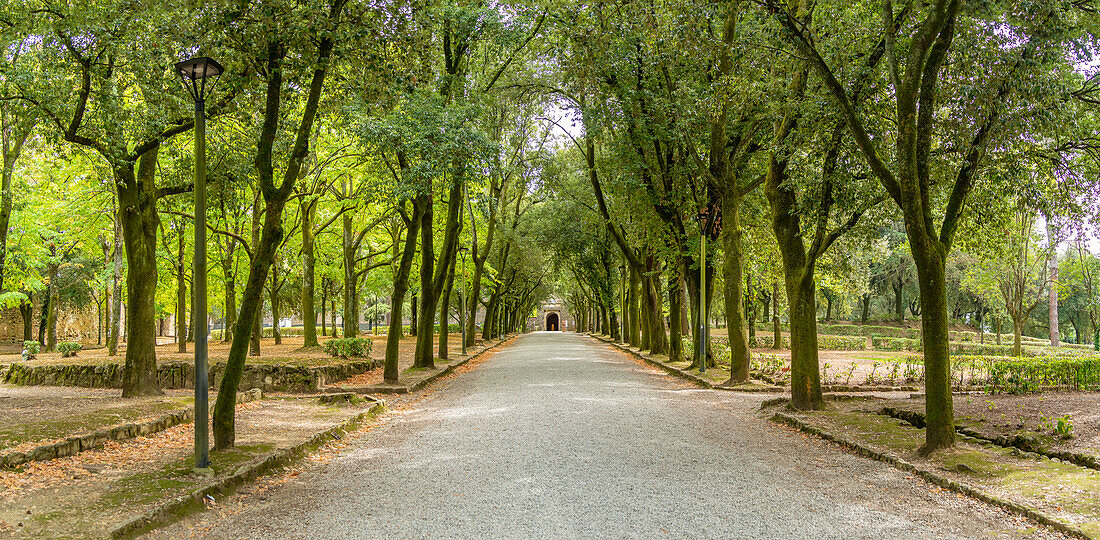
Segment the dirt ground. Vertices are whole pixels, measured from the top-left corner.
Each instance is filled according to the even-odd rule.
[[[97,538],[106,536],[111,527],[147,511],[160,501],[186,493],[213,480],[192,474],[193,424],[188,423],[151,435],[117,443],[108,443],[104,448],[46,462],[34,462],[14,471],[0,470],[0,536]],[[226,451],[211,453],[215,476],[224,476],[274,450],[288,448],[305,441],[314,434],[343,421],[368,407],[369,403],[354,405],[320,405],[313,399],[275,398],[238,405],[235,424],[237,429],[236,448]]]
[[[0,451],[16,450],[22,451],[72,436],[81,436],[96,430],[133,422],[137,423],[156,418],[172,412],[189,408],[193,402],[193,390],[172,390],[161,396],[122,399],[118,390],[63,387],[29,387],[0,384]]]
[[[1035,437],[1046,447],[1055,450],[1094,455],[1100,458],[1100,393],[1078,392],[1052,392],[1047,393],[1024,395],[956,395],[953,400],[956,422],[988,437],[1023,435]],[[924,413],[924,398],[904,400],[891,400],[888,405]],[[1054,433],[1058,419],[1067,416],[1072,426],[1072,437],[1064,438]]]
[[[166,390],[164,396],[123,399],[118,389],[94,389],[67,387],[30,387],[0,384],[0,450],[24,450],[72,436],[79,436],[98,429],[147,420],[190,407],[193,402],[193,390]],[[265,355],[260,361],[283,361],[306,365],[322,365],[335,359],[316,349],[301,350],[302,338],[286,338],[277,347],[270,338],[260,345]],[[121,356],[114,359],[96,355],[62,359],[57,354],[41,355],[30,364],[65,363],[75,361],[82,363],[120,361]],[[383,369],[377,368],[335,384],[344,386],[375,384],[382,381]],[[401,339],[399,369],[403,372],[412,366],[415,337]],[[158,347],[158,360],[192,362],[194,353],[176,353],[174,344]],[[371,358],[384,359],[385,336],[380,336],[372,346]],[[462,359],[459,334],[451,337],[451,359]],[[223,358],[229,348],[225,345],[211,343],[211,359]],[[485,344],[479,339],[469,353],[480,349]],[[11,360],[11,356],[0,359],[0,363]],[[171,348],[172,353],[165,353],[165,348]],[[211,394],[212,403],[217,394]],[[446,364],[437,359],[437,364]]]
[[[970,439],[960,438],[954,448],[938,451],[927,457],[918,455],[917,450],[924,440],[924,430],[914,427],[907,422],[876,413],[884,406],[908,402],[911,407],[923,408],[923,403],[918,400],[855,399],[829,402],[825,411],[805,412],[787,412],[814,426],[845,439],[906,460],[922,468],[953,480],[973,486],[993,495],[1038,510],[1079,528],[1092,538],[1100,537],[1100,472],[1073,464]],[[1025,411],[1030,403],[1039,404],[1038,396],[1005,396],[1030,398],[1022,400],[1007,399],[994,401],[995,410],[1004,411],[1007,419],[1009,410]],[[957,396],[956,411],[964,400]],[[975,403],[987,404],[976,399]]]

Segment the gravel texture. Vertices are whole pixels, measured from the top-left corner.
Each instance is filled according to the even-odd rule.
[[[700,390],[661,374],[586,336],[564,333],[525,334],[473,370],[453,377],[438,392],[387,415],[383,423],[330,461],[310,467],[262,495],[244,493],[219,503],[217,508],[157,532],[157,536],[180,537],[188,534],[211,538],[805,538],[1061,538],[1056,534],[995,508],[943,491],[880,463],[850,455],[818,439],[772,424],[756,410],[767,396]]]

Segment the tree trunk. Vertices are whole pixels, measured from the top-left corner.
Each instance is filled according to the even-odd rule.
[[[319,345],[316,324],[316,314],[314,302],[315,290],[315,264],[313,218],[316,205],[316,201],[301,203],[302,255],[302,279],[301,314],[303,322],[303,347],[315,347]]]
[[[664,321],[663,310],[663,300],[659,266],[651,256],[647,265],[649,269],[648,275],[644,279],[646,307],[649,324],[649,350],[654,354],[668,354],[668,338]]]
[[[272,317],[272,335],[275,345],[280,345],[281,341],[279,303],[278,293],[279,289],[278,278],[278,266],[275,262],[275,257],[273,257],[270,272],[271,276],[270,295],[270,302]]]
[[[114,173],[119,201],[119,213],[122,226],[128,267],[126,316],[127,346],[122,381],[122,397],[163,394],[158,381],[155,346],[155,307],[158,273],[157,268],[155,231],[159,229],[159,218],[156,205],[157,193],[154,179],[157,161],[158,149],[153,149],[140,157],[136,177],[132,163],[116,163]]]
[[[38,335],[37,340],[41,346],[45,347],[46,343],[46,332],[48,320],[48,314],[51,308],[51,303],[52,297],[48,290],[47,291],[39,315]]]
[[[345,213],[342,217],[342,236],[344,283],[343,337],[348,338],[358,336],[359,309],[358,286],[358,279],[359,275],[356,271],[357,248],[355,238],[351,213]]]
[[[440,300],[439,317],[438,357],[443,360],[449,359],[448,342],[449,334],[450,298],[453,290],[456,261],[453,257],[448,265],[447,277]]]
[[[791,377],[792,407],[799,410],[818,410],[824,407],[821,391],[818,353],[815,284],[812,268],[786,264],[785,273],[786,292],[789,299],[788,307],[790,327]]]
[[[258,357],[261,355],[262,324],[263,308],[263,300],[258,300],[259,304],[256,308],[257,314],[252,320],[251,327],[249,345],[249,356]],[[254,200],[252,222],[252,246],[258,246],[262,238],[261,212],[260,207],[261,194],[258,191]],[[250,273],[253,266],[254,258],[250,263]],[[244,299],[242,296],[242,312],[243,308]]]
[[[921,453],[927,454],[937,449],[953,446],[955,441],[950,369],[948,319],[945,270],[946,258],[935,253],[932,247],[922,243],[924,231],[907,231],[916,264],[920,290],[922,339],[926,380],[926,442],[921,448]]]
[[[743,267],[742,234],[739,213],[741,198],[734,188],[722,198],[723,227],[720,237],[725,254],[723,262],[724,291],[724,307],[728,330],[728,343],[731,355],[730,374],[728,384],[739,384],[747,382],[749,377],[750,359],[747,334],[745,326],[744,291],[742,285],[744,281]]]
[[[434,320],[449,271],[457,254],[458,238],[462,220],[463,201],[461,177],[452,180],[448,195],[448,203],[443,242],[439,259],[440,266],[436,269],[433,241],[433,201],[430,195],[422,218],[421,237],[421,252],[422,256],[421,273],[422,317],[414,361],[414,367],[434,368],[433,341]],[[440,321],[441,332],[447,322]]]
[[[182,353],[186,352],[187,312],[187,301],[185,267],[185,236],[181,227],[177,232],[177,245],[178,251],[177,258],[175,262],[176,278],[177,282],[176,307],[175,313],[176,319],[175,329],[177,346],[177,352]]]
[[[1049,295],[1048,299],[1049,307],[1049,333],[1051,346],[1056,347],[1060,347],[1059,324],[1059,307],[1058,274],[1059,269],[1058,262],[1057,247],[1054,241],[1053,233],[1051,223],[1052,219],[1048,217],[1047,222],[1047,233],[1050,251],[1049,260]]]
[[[19,306],[20,313],[22,317],[23,327],[23,341],[33,341],[33,303],[29,300],[21,303]],[[29,294],[27,298],[31,298]]]
[[[388,330],[386,352],[384,364],[384,381],[388,383],[397,383],[399,378],[399,348],[403,324],[403,309],[406,293],[408,289],[408,282],[416,252],[416,243],[419,232],[421,212],[419,205],[414,204],[411,219],[406,221],[406,236],[399,264],[394,274],[393,290],[391,297],[390,322]],[[412,305],[416,303],[414,297]]]
[[[669,353],[670,361],[675,362],[681,361],[684,357],[682,347],[683,337],[680,316],[682,309],[681,303],[682,297],[682,265],[677,263],[670,266],[671,271],[668,281],[669,311]]]
[[[48,291],[49,297],[48,308],[46,311],[45,318],[47,322],[47,340],[45,350],[47,352],[52,352],[56,349],[57,341],[57,320],[59,300],[59,285],[56,283],[59,278],[59,262],[55,262],[49,265],[49,284]]]
[[[773,293],[772,293],[774,305],[773,316],[773,342],[772,349],[777,350],[782,349],[782,337],[779,313],[779,297],[780,291],[778,281],[773,281]]]
[[[904,324],[905,317],[903,297],[904,283],[900,275],[899,275],[896,282],[892,287],[895,293],[895,305],[894,307],[897,320],[899,324]]]
[[[1014,313],[1012,314],[1014,335],[1013,348],[1013,356],[1017,357],[1017,358],[1022,356],[1022,335],[1024,323],[1024,315]]]
[[[421,217],[420,233],[421,237],[420,292],[420,319],[417,326],[417,335],[413,367],[434,369],[434,357],[432,349],[434,334],[435,312],[438,302],[437,291],[433,286],[435,263],[434,240],[434,200],[429,189],[424,211]]]
[[[868,323],[869,317],[869,306],[871,299],[871,295],[868,293],[863,293],[862,298],[863,302],[861,316],[861,323],[865,325]]]
[[[242,375],[249,343],[254,335],[255,326],[262,314],[264,285],[275,257],[276,249],[283,236],[282,213],[286,201],[277,195],[268,201],[260,241],[255,245],[238,318],[213,414],[213,431],[216,449],[224,449],[234,446],[235,432],[234,408],[236,392]]]
[[[419,321],[418,318],[418,307],[419,305],[418,296],[415,292],[411,297],[410,308],[410,324],[409,335],[415,337],[417,333]],[[421,225],[418,223],[416,227],[418,231]]]
[[[493,291],[490,294],[489,300],[486,306],[485,317],[483,321],[482,336],[483,339],[490,339],[494,334],[493,328],[494,328],[493,322],[495,318],[496,307],[499,301],[499,287],[495,287]]]
[[[235,275],[233,271],[233,250],[230,250],[228,259],[223,260],[223,269],[225,276],[224,307],[224,320],[222,342],[229,343],[232,339],[233,328],[237,319],[237,313],[235,283]]]
[[[327,282],[327,278],[322,277],[322,281],[321,308],[321,336],[327,336],[327,323],[326,319],[327,315],[327,302],[328,298],[327,295],[328,291]]]
[[[482,276],[486,257],[479,260],[475,258],[475,265],[471,283],[470,284],[470,295],[467,299],[467,303],[466,308],[467,312],[466,325],[466,335],[467,347],[471,347],[474,345],[476,333],[476,317],[480,302]]]
[[[628,294],[629,298],[630,319],[629,336],[628,342],[633,346],[641,348],[642,344],[642,325],[639,319],[639,297],[638,293],[639,285],[639,279],[636,271],[630,267],[629,272]]]
[[[122,292],[121,284],[124,252],[123,247],[123,236],[121,220],[116,210],[114,224],[112,277],[111,282],[112,291],[110,299],[109,311],[110,323],[108,327],[107,344],[108,356],[115,357],[118,353],[118,346],[121,334]]]

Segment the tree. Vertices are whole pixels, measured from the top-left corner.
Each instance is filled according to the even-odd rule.
[[[1021,82],[1062,72],[1052,66],[1065,65],[1067,58],[1045,52],[1060,50],[1059,42],[1070,37],[1061,17],[1072,16],[1073,5],[1030,4],[995,6],[961,14],[962,0],[937,0],[921,5],[906,4],[900,17],[889,0],[882,4],[880,23],[872,32],[885,27],[883,34],[887,78],[894,91],[892,124],[871,123],[860,110],[850,85],[844,85],[836,67],[821,50],[823,41],[779,0],[762,0],[762,5],[782,29],[788,41],[794,44],[831,94],[845,123],[872,173],[901,210],[919,281],[926,379],[926,440],[920,451],[925,454],[955,444],[948,347],[948,320],[945,267],[968,198],[993,140],[1027,126],[1029,106],[1039,103],[1028,93],[1037,86],[1022,87]],[[964,94],[958,80],[946,79],[943,67],[957,38],[976,51],[969,58],[997,68],[985,71],[990,75],[968,83]],[[931,151],[937,124],[948,124],[947,117],[934,114],[936,107],[950,106],[966,116],[969,121],[946,126],[961,158],[946,162]],[[947,191],[942,210],[934,206],[939,199],[931,196],[934,189]],[[840,15],[829,20],[831,24],[854,24]],[[862,5],[858,15],[866,21],[871,10]],[[889,142],[894,148],[886,154],[881,141]],[[989,20],[1002,21],[997,25],[984,24]]]
[[[302,14],[265,6],[259,8],[269,17],[261,33],[265,38],[256,69],[265,82],[262,126],[257,141],[256,167],[260,189],[266,207],[260,241],[255,248],[233,338],[213,414],[213,430],[216,449],[232,448],[235,438],[234,410],[237,390],[243,371],[246,351],[252,328],[259,319],[264,285],[277,248],[283,237],[282,212],[293,189],[309,150],[309,142],[326,76],[336,43],[334,32],[338,28],[346,0],[334,0],[332,4],[313,13],[320,24],[299,28],[290,21],[303,21]],[[282,120],[280,112],[284,99],[292,99],[298,96],[284,97],[284,86],[293,81],[284,78],[291,66],[289,53],[293,46],[296,54],[306,55],[309,61],[302,69],[302,86],[308,89],[301,104],[301,115],[296,124],[293,145],[279,184],[275,183],[274,145]]]

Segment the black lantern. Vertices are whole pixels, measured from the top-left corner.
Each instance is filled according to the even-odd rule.
[[[176,71],[190,95],[196,102],[204,100],[207,90],[207,80],[211,78],[210,88],[211,92],[224,69],[218,62],[208,57],[198,57],[175,64]]]

